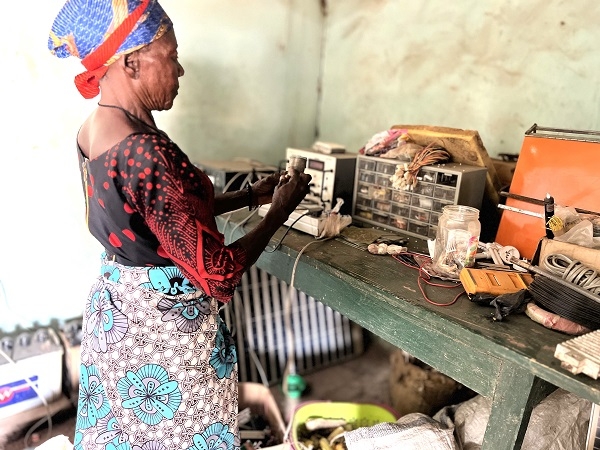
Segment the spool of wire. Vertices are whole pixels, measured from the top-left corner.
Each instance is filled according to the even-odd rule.
[[[534,300],[549,311],[593,330],[600,329],[600,276],[597,271],[583,264],[579,261],[571,259],[561,254],[549,254],[542,262],[543,270],[538,270],[534,280],[528,288]]]

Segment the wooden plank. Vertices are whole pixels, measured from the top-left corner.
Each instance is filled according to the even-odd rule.
[[[505,364],[498,375],[498,384],[492,399],[492,406],[481,450],[520,450],[529,422],[533,408],[550,393],[556,389],[556,387],[534,376],[530,372],[512,364]]]

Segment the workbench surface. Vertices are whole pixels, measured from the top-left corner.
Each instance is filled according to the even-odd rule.
[[[318,240],[307,234],[282,227],[256,265],[289,284],[299,252],[301,254],[294,273],[293,286],[342,314],[371,332],[480,394],[492,399],[492,409],[483,444],[483,450],[520,449],[532,408],[557,387],[564,389],[595,403],[600,403],[600,382],[582,374],[574,375],[563,369],[554,355],[556,345],[572,337],[543,327],[522,314],[510,315],[500,322],[492,320],[494,308],[475,304],[463,295],[451,306],[439,307],[425,301],[417,284],[418,271],[402,264],[390,256],[373,255],[341,238]],[[235,240],[254,226],[260,218],[256,217],[241,225],[248,213],[236,212],[229,218],[223,216],[217,219],[227,241]],[[447,289],[425,286],[430,300],[441,303],[451,302],[461,288]],[[390,232],[362,229],[350,226],[341,233],[354,242],[367,241],[376,233],[387,236]],[[283,240],[276,251],[272,251],[283,236]]]

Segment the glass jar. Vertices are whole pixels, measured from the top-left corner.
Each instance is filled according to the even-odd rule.
[[[448,205],[443,208],[442,214],[439,218],[433,258],[433,267],[434,271],[446,277],[459,279],[460,272],[464,267],[473,267],[478,246],[481,227],[479,220],[479,210],[472,207],[460,205]]]

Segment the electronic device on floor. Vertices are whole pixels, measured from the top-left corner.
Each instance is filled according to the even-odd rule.
[[[23,332],[16,335],[0,335],[0,347],[2,351],[0,358],[0,421],[18,413],[37,407],[54,400],[61,395],[62,381],[62,365],[64,349],[56,332],[51,328],[43,327],[31,332]]]
[[[285,225],[315,236],[319,236],[325,219],[323,212],[331,211],[336,205],[338,197],[344,201],[339,213],[345,215],[351,214],[357,154],[341,152],[325,154],[315,150],[286,148],[286,158],[289,162],[291,157],[303,157],[307,159],[305,172],[312,176],[310,191],[305,199],[291,215]],[[259,208],[259,215],[264,216],[269,209],[271,205],[264,205]]]

